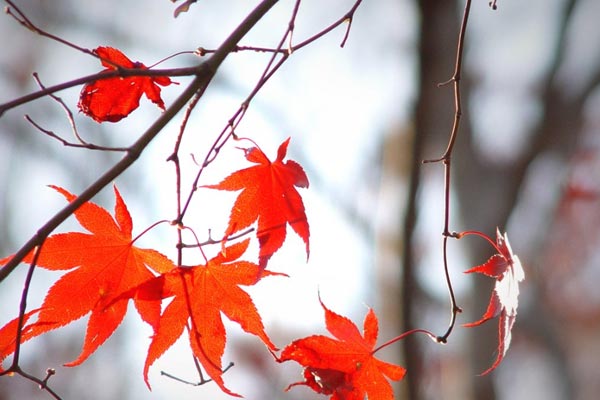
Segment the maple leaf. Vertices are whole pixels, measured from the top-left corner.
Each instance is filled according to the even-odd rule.
[[[138,297],[145,300],[158,302],[169,297],[174,297],[165,308],[155,328],[144,366],[144,378],[149,387],[148,372],[150,367],[183,333],[184,329],[188,329],[191,347],[194,354],[204,367],[207,373],[226,393],[237,396],[224,385],[221,359],[226,345],[226,333],[221,317],[221,313],[240,325],[243,330],[260,338],[270,350],[276,349],[266,333],[261,318],[250,296],[238,286],[243,285],[253,285],[260,270],[259,265],[246,261],[235,261],[247,250],[249,239],[226,248],[205,264],[192,267],[179,267],[150,281],[143,284],[137,289]],[[283,275],[264,270],[264,275]]]
[[[165,109],[164,103],[160,95],[161,89],[158,85],[166,86],[174,83],[166,76],[133,76],[129,77],[117,77],[98,80],[87,84],[82,89],[78,106],[81,111],[98,122],[116,122],[127,116],[139,106],[140,99],[143,94],[160,108]],[[134,68],[146,70],[148,69],[143,63],[133,62],[117,49],[110,47],[101,47],[92,50],[101,58],[102,65],[106,67],[105,71],[117,70],[117,67],[130,69]]]
[[[77,220],[89,233],[75,232],[56,234],[46,239],[39,254],[36,266],[51,270],[70,270],[51,286],[39,310],[37,321],[23,327],[21,342],[68,324],[91,312],[81,354],[66,366],[74,366],[83,362],[112,335],[124,317],[129,298],[115,299],[123,293],[155,276],[148,267],[161,274],[175,267],[169,259],[155,250],[135,247],[132,241],[132,221],[126,205],[115,186],[115,220],[106,210],[95,204],[88,202],[82,205],[75,213]],[[134,298],[134,303],[142,318],[154,326],[160,314],[160,306]],[[74,200],[76,196],[59,187],[51,186],[69,201]],[[14,351],[14,346],[5,346],[0,355],[0,361]],[[22,260],[26,263],[32,262],[33,252]],[[5,264],[12,256],[0,260],[0,265]]]
[[[495,369],[503,359],[507,352],[511,341],[511,332],[516,318],[518,303],[519,288],[518,283],[524,280],[525,276],[520,260],[513,252],[506,234],[501,235],[499,230],[497,230],[496,248],[498,253],[492,256],[486,263],[469,269],[464,273],[480,273],[497,280],[487,309],[480,320],[470,323],[464,324],[465,328],[477,326],[493,318],[500,316],[499,323],[499,338],[498,355],[492,366],[481,374],[485,375]],[[492,244],[493,241],[485,236]]]
[[[392,388],[386,377],[393,380],[399,380],[403,378],[406,372],[405,368],[376,359],[373,354],[378,334],[378,319],[371,308],[364,319],[363,336],[359,331],[355,324],[347,318],[330,311],[321,301],[325,314],[326,328],[336,339],[318,334],[294,341],[283,350],[278,360],[282,362],[292,360],[297,362],[305,367],[303,375],[306,381],[291,384],[286,390],[296,385],[304,385],[308,386],[318,393],[331,395],[331,400],[364,400],[365,396],[373,400],[390,400],[394,398]]]
[[[209,188],[231,191],[242,190],[235,202],[231,212],[225,237],[247,227],[258,220],[257,235],[259,243],[259,265],[264,269],[269,259],[282,245],[286,236],[286,227],[288,223],[305,243],[307,256],[309,252],[309,227],[302,199],[295,187],[307,188],[309,184],[307,176],[301,166],[293,160],[282,161],[286,155],[290,137],[279,146],[276,160],[271,162],[259,148],[253,147],[245,150],[245,155],[247,160],[258,165],[234,172],[218,184],[203,186]]]

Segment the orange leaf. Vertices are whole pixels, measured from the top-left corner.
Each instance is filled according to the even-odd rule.
[[[331,311],[321,302],[324,311],[327,329],[334,335],[335,339],[326,336],[316,335],[294,341],[283,350],[278,361],[282,362],[292,360],[304,366],[304,381],[291,384],[287,390],[296,385],[304,385],[308,386],[318,393],[331,395],[331,400],[363,400],[366,395],[369,399],[386,400],[394,400],[392,388],[386,377],[393,380],[399,380],[404,377],[406,370],[399,366],[384,362],[374,357],[373,352],[378,334],[378,321],[374,312],[370,309],[364,321],[364,330],[362,335],[352,321]]]
[[[177,268],[142,285],[137,290],[139,298],[160,303],[162,299],[174,296],[170,303],[166,306],[156,326],[144,367],[144,377],[148,385],[148,372],[151,365],[169,348],[173,345],[187,327],[192,350],[210,377],[228,394],[237,395],[225,387],[222,375],[222,358],[226,343],[226,333],[221,317],[221,313],[240,325],[243,330],[260,338],[268,348],[274,351],[275,347],[265,332],[262,320],[250,296],[238,286],[243,285],[254,285],[260,266],[246,261],[236,261],[246,250],[249,240],[228,247],[204,265]],[[265,275],[275,274],[264,270]]]
[[[306,244],[307,257],[309,253],[309,227],[302,199],[295,187],[307,188],[309,184],[307,176],[301,166],[293,160],[284,161],[290,139],[289,138],[279,146],[276,160],[272,163],[259,148],[255,147],[245,150],[247,160],[258,165],[234,172],[218,184],[203,186],[210,188],[231,191],[242,190],[235,202],[231,212],[228,227],[226,231],[226,237],[247,227],[258,220],[257,236],[259,243],[259,265],[264,269],[269,259],[282,245],[286,236],[286,227],[288,223]]]
[[[23,327],[22,342],[75,321],[91,312],[82,351],[77,359],[65,365],[74,366],[86,360],[117,328],[126,313],[128,298],[119,298],[122,294],[155,276],[148,267],[158,272],[165,272],[175,267],[170,260],[156,250],[134,247],[132,241],[132,221],[126,206],[115,186],[115,219],[104,209],[93,203],[85,203],[75,213],[77,220],[91,233],[72,232],[52,235],[44,243],[40,252],[37,265],[48,270],[71,270],[64,275],[49,289],[39,312],[37,321]],[[133,298],[135,305],[142,318],[149,323],[155,325],[160,314],[160,305],[155,305]],[[71,201],[75,199],[74,195],[59,187],[52,187]],[[34,256],[32,252],[22,261],[29,264]],[[0,358],[5,358],[9,353],[0,353]],[[6,257],[0,264],[6,263],[11,257]]]
[[[140,99],[143,94],[160,108],[165,109],[164,103],[160,95],[161,89],[158,85],[167,86],[173,82],[166,76],[132,76],[130,77],[117,77],[99,80],[86,84],[82,89],[78,106],[81,111],[98,122],[116,122],[127,116],[139,106]],[[111,47],[98,47],[93,51],[102,58],[102,65],[107,68],[102,72],[117,70],[116,64],[120,68],[148,70],[144,64],[138,62],[134,63],[119,50]]]

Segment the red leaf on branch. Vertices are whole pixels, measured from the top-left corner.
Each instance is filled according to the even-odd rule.
[[[143,94],[160,108],[165,109],[164,103],[160,95],[161,89],[158,85],[167,86],[173,82],[166,76],[132,76],[130,77],[117,77],[102,79],[86,84],[82,89],[78,106],[81,111],[98,122],[116,122],[127,116],[139,106],[140,99]],[[117,49],[110,47],[98,47],[94,51],[102,60],[102,65],[106,67],[105,71],[118,70],[117,66],[121,68],[148,70],[144,64],[137,62],[133,62]]]
[[[246,159],[257,165],[234,172],[217,185],[207,185],[203,187],[222,190],[235,191],[242,190],[235,202],[231,212],[228,226],[226,232],[226,237],[247,227],[258,220],[257,236],[259,243],[259,265],[264,269],[269,259],[282,245],[286,236],[286,227],[288,223],[306,244],[307,257],[309,253],[309,227],[302,199],[295,187],[307,188],[309,184],[307,176],[301,166],[293,160],[283,161],[286,156],[289,138],[279,146],[276,160],[272,163],[259,148],[253,147],[245,150]]]
[[[195,356],[201,363],[209,376],[228,394],[238,396],[225,387],[222,375],[222,358],[226,343],[226,333],[221,317],[221,313],[240,325],[243,330],[260,338],[270,350],[276,349],[266,333],[261,318],[250,296],[239,285],[253,285],[260,270],[258,265],[245,261],[235,261],[246,251],[249,240],[227,247],[204,265],[177,268],[140,286],[137,291],[137,296],[147,301],[160,303],[163,298],[174,297],[164,310],[155,328],[144,367],[144,378],[149,387],[148,372],[150,367],[167,349],[171,347],[187,327],[192,350]],[[268,271],[263,272],[267,275],[276,275]]]
[[[85,203],[74,213],[80,224],[91,233],[73,232],[52,235],[44,242],[37,261],[37,266],[50,270],[70,270],[49,289],[38,314],[37,321],[23,327],[21,341],[22,342],[68,324],[91,312],[82,351],[78,358],[65,365],[74,366],[83,362],[112,335],[124,317],[129,298],[115,299],[127,291],[154,277],[148,266],[161,274],[175,267],[170,260],[156,250],[134,247],[132,240],[132,221],[126,205],[115,186],[115,219],[106,210],[93,203]],[[160,305],[156,305],[134,298],[134,303],[142,318],[150,324],[156,324],[160,313]],[[76,196],[59,187],[53,187],[69,201],[74,200]],[[14,351],[14,346],[0,349],[0,361]],[[22,261],[28,263],[32,262],[33,252]],[[12,256],[0,260],[0,265],[5,264]],[[4,342],[6,338],[2,337],[0,342]],[[2,335],[9,333],[2,330]]]
[[[377,359],[372,355],[378,334],[378,319],[371,308],[364,319],[364,331],[362,335],[352,321],[331,311],[321,302],[325,315],[326,326],[329,331],[336,339],[320,335],[311,336],[294,341],[283,350],[278,360],[282,362],[292,360],[304,366],[304,381],[291,384],[286,390],[296,385],[306,385],[318,393],[331,395],[331,400],[364,400],[365,396],[375,400],[390,400],[394,398],[392,388],[386,377],[396,381],[402,379],[407,371],[403,368]]]
[[[492,256],[486,263],[469,269],[464,273],[480,273],[495,279],[496,283],[487,309],[480,320],[470,323],[464,324],[465,328],[477,326],[493,318],[500,316],[499,323],[499,338],[498,355],[492,366],[481,374],[485,375],[495,369],[500,363],[506,354],[511,343],[511,331],[515,321],[518,307],[519,283],[524,280],[524,272],[519,258],[513,253],[506,235],[501,235],[499,230],[497,230],[496,248],[499,253]]]

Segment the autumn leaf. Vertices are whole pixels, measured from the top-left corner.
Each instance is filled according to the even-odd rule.
[[[365,396],[372,400],[390,400],[394,398],[392,388],[386,377],[396,381],[402,379],[407,371],[403,368],[380,360],[374,357],[374,348],[378,334],[378,320],[372,309],[366,314],[362,335],[352,321],[331,311],[321,302],[323,308],[325,312],[325,320],[327,329],[336,339],[321,335],[310,336],[293,342],[283,350],[278,360],[282,362],[292,360],[304,366],[304,381],[292,384],[285,390],[297,385],[307,385],[319,394],[331,395],[331,400],[364,400]]]
[[[144,378],[149,387],[148,372],[151,366],[183,333],[187,329],[192,350],[208,374],[226,393],[238,396],[225,387],[222,375],[222,358],[226,343],[226,333],[221,317],[221,313],[240,325],[243,330],[260,338],[269,349],[274,351],[275,347],[265,332],[262,320],[250,296],[239,285],[253,285],[260,270],[259,266],[250,262],[236,260],[247,250],[249,239],[226,248],[204,265],[189,267],[179,267],[140,286],[137,291],[137,297],[147,301],[159,302],[164,298],[174,297],[165,308],[155,328],[144,367]],[[264,271],[263,275],[282,275]]]
[[[507,352],[511,342],[511,332],[516,318],[518,303],[519,288],[518,283],[524,280],[524,272],[519,258],[513,253],[506,235],[501,235],[498,229],[495,247],[499,253],[492,256],[486,263],[469,269],[464,273],[480,273],[497,280],[487,309],[480,320],[470,323],[464,324],[465,328],[477,326],[493,318],[500,316],[499,323],[499,338],[498,355],[492,366],[481,374],[485,375],[495,369],[503,359]],[[493,241],[485,236],[487,240],[493,243]]]
[[[235,191],[242,190],[235,202],[231,212],[228,226],[226,232],[226,237],[247,227],[258,220],[258,225],[256,234],[259,242],[259,265],[264,269],[269,259],[282,245],[286,236],[286,227],[288,223],[305,243],[307,255],[309,254],[309,227],[303,202],[295,187],[307,188],[309,184],[307,176],[301,166],[293,160],[282,161],[286,156],[289,138],[279,146],[276,160],[272,163],[258,147],[253,147],[245,150],[246,159],[257,165],[234,172],[217,185],[207,185],[203,187],[222,190]]]
[[[140,99],[143,94],[160,108],[165,109],[164,103],[160,95],[162,89],[157,85],[166,86],[173,82],[166,76],[132,76],[130,77],[117,77],[102,79],[86,84],[82,89],[78,106],[81,111],[98,122],[116,122],[127,116],[139,106]],[[102,65],[107,68],[102,72],[117,70],[117,66],[121,68],[148,70],[144,64],[137,62],[133,62],[117,49],[110,47],[98,47],[94,51],[101,59]]]
[[[21,342],[68,324],[91,312],[82,351],[78,358],[65,365],[74,366],[83,362],[112,335],[123,319],[127,308],[128,298],[115,299],[123,293],[155,276],[148,267],[159,273],[166,272],[174,267],[170,260],[156,250],[134,247],[132,240],[132,221],[126,205],[115,186],[115,219],[106,210],[93,203],[84,203],[75,213],[77,220],[90,233],[74,232],[51,235],[44,243],[37,259],[37,266],[50,270],[60,270],[69,271],[51,286],[42,304],[36,321],[23,327]],[[160,312],[160,306],[134,298],[134,303],[143,320],[153,325],[157,323]],[[76,196],[61,188],[52,186],[69,201],[74,200]],[[0,358],[4,359],[15,349],[6,347]],[[32,262],[33,254],[29,254],[22,262],[27,263]],[[0,265],[5,264],[12,256],[0,260]]]

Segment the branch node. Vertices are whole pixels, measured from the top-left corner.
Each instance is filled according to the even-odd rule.
[[[446,81],[438,83],[437,86],[439,88],[445,86],[446,86],[457,81],[457,80],[454,76],[452,77]]]
[[[46,377],[44,378],[39,386],[41,390],[47,389],[47,384],[50,377],[56,374],[56,370],[53,368],[47,368],[46,373]]]
[[[345,45],[349,36],[350,31],[353,19],[352,15],[350,15],[343,21],[346,22],[347,22],[347,28],[346,28],[344,36],[341,43],[340,42],[340,46],[342,49]]]
[[[422,164],[437,163],[444,161],[446,159],[443,157],[439,157],[441,158],[431,159],[427,159],[422,161]]]

